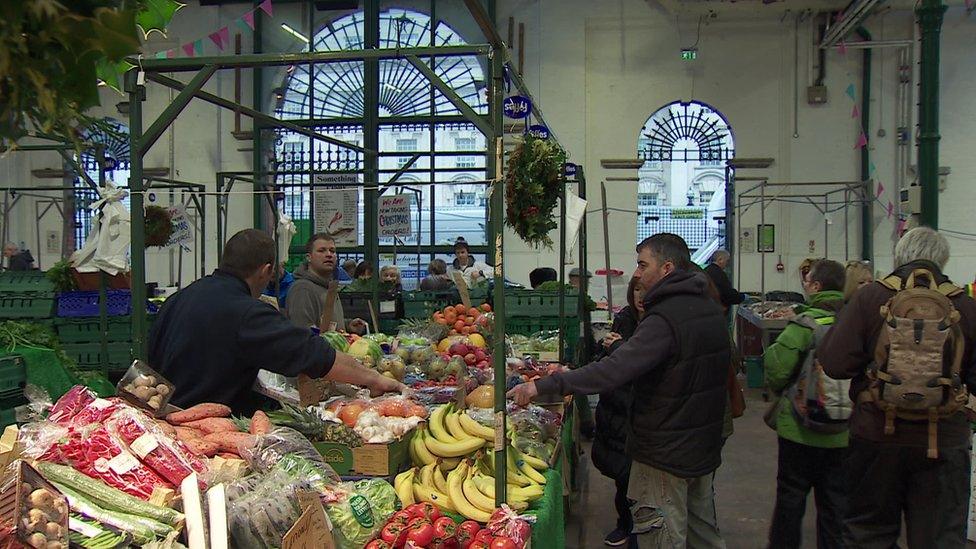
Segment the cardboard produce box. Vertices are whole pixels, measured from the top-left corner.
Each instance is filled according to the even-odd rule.
[[[355,474],[371,476],[387,476],[397,473],[401,465],[409,460],[409,453],[408,449],[410,440],[414,433],[413,429],[397,440],[383,444],[378,443],[368,444],[353,448],[345,444],[329,442],[316,442],[312,444],[327,463],[340,475],[348,475]]]

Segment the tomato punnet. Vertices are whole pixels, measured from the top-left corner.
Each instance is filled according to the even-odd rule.
[[[516,543],[510,538],[503,536],[500,536],[493,538],[490,545],[490,549],[519,549]]]
[[[429,522],[419,522],[408,529],[406,540],[407,542],[411,542],[421,547],[425,547],[433,541],[434,537],[434,526]]]

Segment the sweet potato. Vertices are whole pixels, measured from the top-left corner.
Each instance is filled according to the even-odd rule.
[[[217,454],[217,456],[226,460],[241,460],[241,456],[235,453],[225,452],[221,452]]]
[[[176,436],[178,440],[185,443],[189,440],[203,440],[204,433],[194,428],[181,426],[176,426],[175,428]]]
[[[199,438],[195,439],[191,439],[182,443],[193,453],[199,456],[212,457],[216,455],[219,449],[218,444]]]
[[[253,415],[250,422],[250,433],[254,435],[262,435],[266,434],[271,430],[272,426],[271,422],[267,415],[262,411],[258,410]]]
[[[214,418],[213,417],[184,423],[181,426],[194,428],[201,431],[205,434],[224,432],[237,432],[238,428],[232,420],[225,418]]]
[[[176,431],[174,426],[165,421],[160,419],[156,419],[155,422],[160,429],[167,435],[174,438],[176,437]]]
[[[231,416],[231,409],[226,405],[215,403],[202,403],[193,406],[185,410],[171,413],[166,416],[167,421],[173,424],[178,425],[207,418],[225,418]]]
[[[256,436],[249,433],[238,432],[217,432],[205,435],[203,440],[218,444],[220,451],[239,454],[242,447],[247,447],[253,445]]]

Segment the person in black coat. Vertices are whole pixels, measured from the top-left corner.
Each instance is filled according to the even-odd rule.
[[[734,288],[725,271],[731,256],[728,251],[720,249],[713,253],[709,264],[704,270],[715,285],[718,291],[722,305],[727,310],[733,305],[739,304],[743,302],[744,298],[743,294]]]
[[[629,543],[632,547],[637,545],[630,534],[633,524],[627,493],[630,473],[630,460],[625,453],[627,434],[627,418],[631,397],[630,386],[625,386],[601,393],[595,413],[595,436],[592,447],[592,460],[597,469],[606,476],[614,480],[616,488],[614,503],[618,515],[616,529],[606,536],[605,543],[611,546],[617,546]],[[610,333],[602,341],[595,360],[610,354],[632,336],[636,329],[643,311],[643,290],[640,286],[639,279],[635,277],[629,282],[627,299],[628,303],[615,317]]]

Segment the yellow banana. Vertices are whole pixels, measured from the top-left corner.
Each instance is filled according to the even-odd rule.
[[[432,479],[435,487],[441,492],[446,493],[447,491],[447,486],[446,479],[442,470],[439,465],[433,469],[432,475]]]
[[[464,476],[466,475],[467,467],[466,463],[462,462],[459,467],[450,473],[447,478],[449,491],[448,493],[458,513],[467,518],[481,523],[485,523],[489,521],[491,513],[481,510],[465,498],[462,486]]]
[[[457,440],[464,440],[473,436],[461,427],[459,416],[461,415],[460,411],[444,415],[444,420],[447,430],[450,434],[453,437]]]
[[[454,505],[449,496],[429,486],[418,483],[413,483],[413,490],[417,501],[434,503],[443,511],[454,513],[458,513],[458,509]]]
[[[445,475],[457,467],[460,462],[462,458],[456,457],[452,458],[441,458],[439,468],[440,466],[441,471],[445,473]]]
[[[494,429],[480,424],[466,413],[460,413],[459,418],[458,417],[460,425],[469,435],[482,438],[489,442],[494,442]]]
[[[403,508],[416,502],[414,497],[413,488],[413,482],[418,469],[415,467],[396,475],[394,482],[395,490]]]
[[[534,456],[527,454],[529,453],[520,452],[521,458],[533,468],[538,471],[544,471],[548,470],[548,464],[544,461]]]
[[[415,443],[419,436],[419,429],[414,432],[409,441],[407,445],[408,449],[409,456],[412,464],[417,465],[421,464],[420,459],[417,454],[415,450]]]
[[[521,473],[536,483],[543,485],[546,483],[546,478],[540,473],[533,468],[525,461],[521,459],[521,461],[516,462],[520,464],[519,467]]]
[[[461,485],[463,494],[466,500],[479,509],[490,514],[495,510],[494,498],[486,495],[477,489],[472,477],[470,469],[468,469],[462,481]]]
[[[515,461],[513,452],[509,451],[507,453],[507,480],[520,486],[527,486],[533,483],[531,479],[520,472],[520,470]]]
[[[411,442],[411,445],[418,459],[414,463],[415,465],[422,466],[435,463],[437,458],[429,451],[424,443],[424,438],[426,435],[426,429],[421,429],[416,432]]]
[[[424,436],[423,440],[427,448],[432,454],[442,457],[460,457],[471,453],[481,448],[486,443],[482,438],[470,437],[462,441],[457,441],[450,443],[446,443],[433,436]]]
[[[526,508],[529,502],[541,497],[541,492],[537,495],[528,496],[524,491],[526,489],[513,484],[508,484],[506,492],[507,502],[513,509],[524,504]],[[471,478],[477,489],[493,501],[495,500],[495,482],[494,478],[481,475],[476,475]]]
[[[508,494],[509,495],[518,499],[524,499],[528,501],[534,501],[542,497],[544,492],[544,488],[536,484],[525,487],[521,487],[509,485]]]
[[[419,483],[432,488],[436,488],[436,487],[433,481],[433,473],[436,466],[436,462],[434,463],[430,463],[419,469]]]
[[[435,409],[431,414],[428,421],[428,427],[432,438],[444,443],[455,443],[459,441],[448,432],[445,423],[445,415],[449,410],[449,405],[444,405]]]

